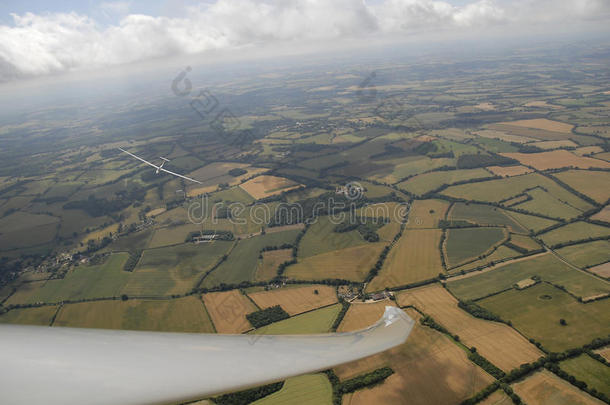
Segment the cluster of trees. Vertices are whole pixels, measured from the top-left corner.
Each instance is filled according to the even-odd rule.
[[[135,250],[137,251],[132,251],[129,253],[129,257],[127,261],[125,263],[123,267],[124,272],[125,271],[132,272],[135,268],[142,255],[143,251],[141,250]]]
[[[228,174],[234,177],[238,177],[247,173],[247,170],[240,168],[234,168],[230,170],[229,169]]]
[[[474,302],[469,300],[467,301],[461,301],[461,299],[458,303],[459,308],[464,310],[474,316],[482,319],[500,322],[505,322],[501,318],[488,310],[480,306]]]
[[[378,242],[380,238],[376,231],[381,226],[390,221],[384,217],[382,220],[376,218],[374,222],[372,218],[355,218],[355,220],[350,220],[335,226],[333,231],[337,233],[343,233],[357,230],[366,241],[371,242]]]
[[[289,314],[283,309],[282,309],[280,305],[276,305],[268,308],[247,314],[246,317],[251,324],[256,328],[259,328],[274,322],[289,318]]]
[[[440,219],[438,225],[439,223],[439,228],[445,229],[446,228],[460,228],[479,227],[479,225],[478,224],[474,224],[468,221],[464,220],[450,220]]]
[[[213,397],[212,400],[215,404],[222,405],[246,405],[280,390],[284,386],[284,381],[262,386],[234,393]]]
[[[335,332],[339,326],[348,310],[350,306],[350,303],[341,298],[340,301],[342,305],[342,308],[340,312],[334,322],[331,328],[331,331]]]
[[[490,362],[484,357],[477,352],[475,347],[471,347],[468,356],[469,359],[482,368],[491,375],[497,379],[499,379],[505,376],[505,373]]]
[[[344,395],[342,394],[350,393],[365,387],[370,387],[374,385],[378,384],[394,373],[394,371],[389,367],[383,367],[373,371],[342,382],[337,386],[336,390],[339,394]]]
[[[116,194],[117,198],[109,200],[105,198],[97,198],[93,195],[91,195],[85,200],[71,201],[63,205],[63,209],[80,209],[84,211],[89,215],[93,217],[98,217],[111,214],[115,212],[120,211],[126,208],[136,201],[143,201],[147,190],[135,187],[127,191],[122,191]]]

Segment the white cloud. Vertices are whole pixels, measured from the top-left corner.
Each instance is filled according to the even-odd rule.
[[[593,20],[610,21],[610,2],[606,0],[518,0],[499,3],[493,0],[478,0],[459,7],[445,1],[425,0],[381,0],[371,4],[361,0],[218,0],[214,3],[186,9],[185,17],[174,18],[129,14],[129,2],[103,2],[99,7],[106,12],[124,16],[117,25],[103,25],[87,16],[70,13],[12,15],[14,22],[13,26],[0,26],[0,80],[8,80],[22,76],[32,76],[80,69],[115,65],[178,54],[193,54],[211,50],[236,48],[285,41],[331,41],[335,39],[361,37],[368,35],[389,35],[397,37],[432,32],[456,30],[466,32],[491,26],[527,24],[556,24]]]

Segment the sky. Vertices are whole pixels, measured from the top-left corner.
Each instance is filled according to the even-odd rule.
[[[110,1],[75,0],[4,1],[0,3],[0,82],[11,82],[34,77],[99,69],[167,58],[178,55],[196,55],[219,51],[252,52],[261,47],[299,46],[304,43],[314,44],[321,49],[346,40],[365,43],[379,39],[403,40],[450,39],[458,35],[484,38],[494,35],[505,37],[526,32],[536,35],[563,34],[571,30],[610,32],[610,0],[211,0],[203,2],[190,0]]]

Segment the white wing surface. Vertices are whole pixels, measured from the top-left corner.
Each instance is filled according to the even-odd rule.
[[[200,184],[202,184],[201,182],[196,180],[176,173],[163,168],[163,167],[154,164],[148,161],[119,147],[118,149],[127,154],[153,167],[156,169],[181,178]],[[169,161],[167,159],[163,158],[165,161]]]
[[[296,375],[322,370],[383,351],[405,342],[414,324],[413,320],[399,308],[387,306],[383,318],[371,326],[356,332],[312,335],[231,335],[166,333],[7,325],[0,326],[0,366],[3,371],[0,381],[0,403],[8,405],[42,404],[51,405],[83,405],[164,404],[197,399],[281,380]]]

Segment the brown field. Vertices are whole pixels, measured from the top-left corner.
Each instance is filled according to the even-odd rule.
[[[249,294],[250,298],[261,308],[266,308],[279,305],[291,316],[312,310],[321,307],[333,304],[337,302],[337,296],[334,288],[329,286],[319,285],[313,285],[295,288],[283,288],[266,291],[257,292]],[[319,292],[316,295],[315,291]]]
[[[580,156],[591,154],[593,154],[603,152],[603,148],[599,146],[585,146],[576,149],[572,152]]]
[[[500,153],[504,156],[516,159],[522,164],[536,168],[538,170],[543,170],[566,167],[574,167],[583,169],[594,168],[610,168],[610,163],[595,159],[586,157],[578,156],[566,150],[554,150],[554,151],[535,153]]]
[[[498,166],[490,166],[486,168],[495,175],[505,177],[509,177],[516,176],[529,173],[534,170],[524,166],[518,165],[516,166],[510,166],[506,167]]]
[[[606,360],[610,361],[610,346],[606,346],[606,347],[596,350],[595,351],[595,352],[605,358]]]
[[[406,404],[412,405],[427,404],[458,404],[492,382],[493,378],[467,359],[465,352],[449,338],[430,328],[423,326],[416,322],[412,332],[405,344],[373,356],[337,367],[335,371],[340,379],[344,380],[386,365],[390,366],[396,372],[381,384],[368,389],[363,389],[343,397],[343,404],[356,405],[383,404]],[[407,313],[417,321],[421,317],[416,311],[408,309]]]
[[[366,291],[375,291],[390,287],[399,286],[432,278],[444,271],[441,261],[439,247],[440,238],[442,233],[440,229],[411,229],[405,231],[400,239],[390,251],[379,274],[367,286]]]
[[[600,212],[596,214],[591,217],[592,219],[604,221],[610,223],[610,205],[606,205]]]
[[[578,191],[586,195],[599,203],[605,203],[610,197],[610,172],[600,171],[576,170],[570,170],[554,174],[558,179]]]
[[[610,262],[607,262],[590,268],[587,270],[598,275],[605,278],[610,278]]]
[[[474,133],[482,137],[494,139],[499,139],[503,141],[510,142],[525,143],[536,140],[535,139],[523,136],[515,135],[504,132],[502,130],[486,129]]]
[[[444,219],[446,212],[450,205],[447,201],[430,199],[428,200],[414,200],[411,204],[409,212],[408,221],[406,227],[415,229],[420,228],[433,228],[437,227],[439,220]]]
[[[388,299],[372,303],[353,302],[349,308],[337,330],[339,332],[346,332],[353,331],[365,328],[371,325],[380,319],[384,313],[386,306],[396,306],[395,302]]]
[[[204,294],[202,297],[211,318],[218,333],[241,333],[253,328],[245,316],[249,313],[256,311],[257,309],[251,301],[237,290]]]
[[[481,405],[512,405],[513,401],[506,394],[502,389],[498,389],[488,397],[479,403]]]
[[[453,334],[457,334],[462,342],[469,347],[475,346],[481,354],[498,367],[507,372],[518,367],[522,364],[534,361],[544,354],[531,344],[521,335],[507,325],[483,320],[472,316],[458,307],[458,301],[444,288],[436,284],[430,286],[409,290],[398,295],[397,301],[400,306],[411,305],[431,316],[438,322],[444,326]]]
[[[381,242],[377,243],[369,243],[362,245],[341,249],[299,259],[297,263],[286,268],[285,275],[288,277],[303,280],[316,280],[334,278],[355,281],[363,281],[373,265],[378,259],[381,252],[386,245]]]
[[[278,267],[281,263],[292,260],[292,249],[280,249],[278,250],[266,251],[262,253],[263,258],[260,260],[254,277],[256,282],[257,281],[269,280],[278,275],[277,274]]]
[[[536,100],[538,101],[532,101],[525,104],[523,105],[526,107],[551,108],[554,109],[560,109],[565,107],[558,105],[549,104],[545,101],[541,100]]]
[[[243,189],[255,199],[260,199],[271,196],[300,187],[302,186],[288,179],[280,177],[264,175],[262,175],[249,180],[239,186]]]
[[[556,141],[540,141],[532,143],[531,145],[537,147],[541,149],[548,150],[560,148],[565,147],[576,147],[579,145],[574,142],[570,140],[558,140]]]
[[[573,125],[551,120],[545,119],[531,119],[527,120],[523,120],[508,122],[502,122],[498,124],[514,126],[537,129],[548,131],[566,133],[571,133]]]
[[[546,370],[542,370],[523,380],[512,385],[514,392],[521,397],[524,402],[530,405],[593,405],[602,404],[604,403],[586,393],[550,372]]]

